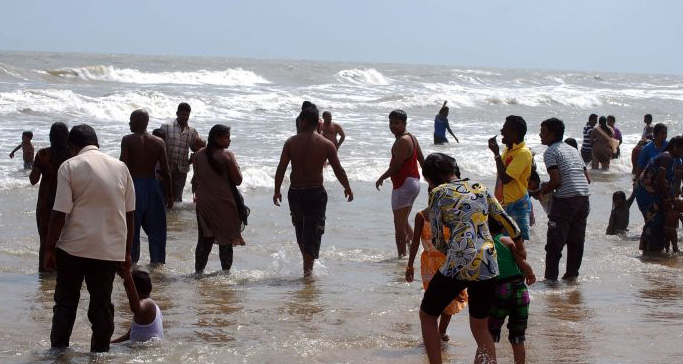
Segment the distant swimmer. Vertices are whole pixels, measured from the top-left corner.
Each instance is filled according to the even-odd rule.
[[[446,105],[448,101],[444,101],[443,105],[439,112],[436,116],[434,122],[434,144],[438,145],[448,143],[445,132],[448,131],[450,135],[454,138],[457,143],[459,143],[458,139],[451,130],[448,120],[449,109]]]
[[[22,142],[15,148],[12,151],[9,155],[10,158],[14,158],[15,152],[22,148],[24,165],[24,169],[31,169],[34,161],[34,148],[31,142],[33,135],[33,131],[24,131],[22,134]]]
[[[325,111],[322,115],[324,121],[321,128],[321,132],[323,136],[329,140],[334,143],[337,149],[341,146],[345,139],[345,134],[343,129],[338,123],[332,122],[332,116],[329,111]],[[339,139],[336,138],[339,136]]]
[[[303,258],[303,264],[304,276],[311,276],[314,262],[318,258],[322,235],[325,230],[325,217],[327,201],[327,193],[323,185],[323,166],[328,160],[336,176],[344,189],[344,194],[349,202],[353,201],[353,196],[347,176],[338,158],[335,146],[316,131],[319,121],[318,110],[314,107],[308,107],[302,111],[299,118],[301,130],[297,135],[291,137],[285,142],[275,176],[275,182],[273,200],[274,204],[279,206],[282,200],[281,187],[290,160],[292,165],[288,198],[292,221],[295,227],[296,239]]]

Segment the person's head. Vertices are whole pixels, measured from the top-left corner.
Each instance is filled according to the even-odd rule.
[[[644,117],[644,123],[648,125],[650,125],[652,123],[653,119],[652,115],[650,114],[645,114]]]
[[[31,131],[25,131],[23,132],[22,133],[22,141],[31,141],[33,137],[33,132]]]
[[[539,188],[541,182],[540,177],[536,169],[532,168],[528,182],[528,189],[531,190],[535,190]]]
[[[607,118],[604,116],[600,116],[598,122],[601,127],[603,127],[607,126]]]
[[[443,153],[431,153],[424,161],[422,171],[423,175],[431,187],[437,186],[450,181],[453,177],[460,178],[460,171],[458,166],[456,160],[452,157]]]
[[[300,122],[300,127],[302,131],[309,131],[317,128],[319,121],[319,110],[315,107],[311,106],[306,108],[302,110],[299,116]]]
[[[322,117],[325,123],[331,123],[332,119],[332,115],[329,111],[325,111],[322,113]]]
[[[131,274],[133,279],[138,296],[142,299],[149,298],[152,290],[152,283],[148,273],[140,270],[133,270]]]
[[[95,146],[99,148],[98,139],[95,131],[90,125],[84,124],[73,126],[68,135],[67,142],[70,149],[71,149],[72,155],[77,155],[80,150],[85,147],[91,145]]]
[[[626,197],[625,192],[621,191],[617,191],[613,193],[612,202],[613,200],[613,207],[621,207],[626,201]]]
[[[49,138],[52,148],[57,146],[67,148],[67,140],[69,135],[69,131],[67,126],[62,122],[56,122],[52,124],[50,129]]]
[[[307,100],[303,102],[301,108],[302,111],[307,108],[312,107],[316,107],[316,105],[311,102]]]
[[[544,120],[541,124],[541,130],[539,135],[543,145],[550,145],[554,143],[562,141],[563,136],[565,128],[563,121],[557,118],[552,118]]]
[[[176,114],[178,123],[183,127],[187,126],[191,111],[191,106],[187,103],[184,102],[179,104],[177,110]]]
[[[668,130],[666,125],[662,123],[658,123],[654,125],[653,132],[653,136],[655,143],[660,144],[666,140],[668,135],[667,134]]]
[[[439,112],[440,115],[444,116],[448,116],[449,114],[449,107],[443,105]]]
[[[576,149],[578,149],[578,144],[576,140],[577,139],[571,138],[567,138],[563,141],[567,144],[575,148]]]
[[[615,125],[616,121],[616,120],[615,116],[612,115],[608,115],[607,118],[607,125],[613,127]]]
[[[393,134],[397,136],[404,134],[406,129],[407,123],[407,115],[405,111],[398,109],[396,109],[389,113],[389,119],[390,129]]]
[[[524,139],[525,135],[527,131],[527,126],[525,120],[520,116],[510,115],[506,117],[505,121],[501,130],[502,140],[501,138],[502,143],[510,148],[515,143],[521,143]]]
[[[590,114],[588,121],[589,125],[594,126],[597,124],[598,120],[598,115],[596,114]]]
[[[141,109],[137,109],[131,113],[130,118],[129,125],[131,132],[136,133],[143,133],[146,131],[149,120],[149,116],[146,110]]]
[[[676,158],[680,158],[683,157],[683,136],[675,136],[669,140],[667,147],[663,150],[670,153],[672,157]]]
[[[215,150],[228,148],[231,142],[231,130],[229,126],[217,124],[210,129],[206,149],[206,154],[207,160],[211,168],[219,175],[223,173],[219,161],[215,159],[214,154]]]
[[[488,221],[488,225],[490,234],[493,235],[497,235],[504,232],[504,228],[493,216],[489,214]]]
[[[157,128],[152,131],[152,133],[153,135],[160,138],[164,140],[166,139],[166,137],[164,129],[158,128]]]

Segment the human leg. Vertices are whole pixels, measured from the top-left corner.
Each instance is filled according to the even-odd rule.
[[[214,241],[214,239],[210,237],[203,237],[202,224],[198,217],[198,239],[195,251],[195,271],[199,273],[203,272],[208,262],[208,258],[212,248]]]
[[[136,264],[139,260],[140,254],[140,235],[142,223],[148,203],[147,193],[144,189],[144,185],[140,179],[134,179],[133,181],[136,197],[136,203],[134,215],[134,231],[133,240],[131,246],[131,254],[132,262]]]
[[[440,336],[438,326],[438,316],[429,315],[422,310],[420,310],[419,314],[421,325],[421,329],[423,340],[429,361],[430,364],[438,364],[442,363],[440,341]]]
[[[545,279],[552,281],[557,280],[559,275],[559,263],[562,256],[562,250],[566,242],[570,226],[570,219],[567,215],[571,215],[571,205],[567,203],[567,199],[561,198],[555,198],[552,205],[548,218],[547,241],[545,248],[546,252],[546,256]]]
[[[55,292],[54,295],[55,305],[53,309],[53,315],[51,333],[50,337],[51,341],[51,347],[56,348],[64,348],[68,347],[76,316],[77,309],[80,297],[80,291],[84,278],[82,258],[75,257],[57,248],[56,250],[56,268],[57,272]]]
[[[470,326],[471,332],[477,344],[477,348],[474,363],[489,364],[496,364],[496,359],[495,344],[489,331],[488,318],[495,292],[495,280],[489,279],[490,280],[469,282],[468,283]]]
[[[109,351],[110,341],[114,331],[114,307],[111,301],[111,296],[113,288],[113,283],[115,276],[118,263],[116,262],[91,259],[87,259],[86,266],[85,282],[90,296],[90,300],[88,310],[88,317],[92,327],[91,346],[91,352],[105,352]]]
[[[570,211],[574,212],[568,216],[570,224],[566,240],[567,248],[567,259],[566,272],[562,279],[570,279],[578,277],[584,251],[585,233],[588,215],[590,211],[589,199],[586,195],[585,197],[577,197],[571,198],[571,203],[573,207]]]
[[[288,193],[288,198],[292,217],[292,221],[295,227],[298,245],[302,254],[304,276],[310,276],[312,273],[314,262],[319,256],[319,251],[321,244],[321,239],[325,229],[327,194],[323,187],[315,187],[317,188],[297,189],[290,189]]]
[[[512,347],[515,364],[521,364],[525,363],[525,332],[527,327],[530,298],[529,299],[528,289],[524,282],[510,284],[513,292],[513,306],[511,310],[507,325],[509,333],[508,338]]]
[[[175,202],[182,202],[183,189],[186,183],[187,173],[179,172],[177,165],[174,166],[176,167],[172,167],[172,187],[173,197]]]
[[[407,206],[393,211],[393,216],[395,232],[395,241],[399,258],[403,258],[406,254],[407,246],[410,242],[410,238],[412,235],[413,230],[408,220],[408,217],[410,213],[412,206]]]
[[[450,339],[447,333],[448,326],[451,320],[452,317],[453,316],[444,312],[440,315],[439,320],[438,326],[439,328],[439,332],[443,341],[449,341]]]
[[[165,264],[167,231],[166,218],[166,210],[164,198],[159,183],[155,178],[148,181],[149,197],[149,202],[142,222],[142,226],[148,237],[150,262],[154,264]]]
[[[222,270],[226,271],[231,269],[232,264],[233,260],[233,246],[229,244],[219,245],[219,257],[221,265]]]

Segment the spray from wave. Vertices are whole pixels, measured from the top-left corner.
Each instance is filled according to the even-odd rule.
[[[239,68],[228,69],[223,71],[214,71],[202,70],[191,72],[169,72],[153,73],[127,68],[122,69],[111,66],[98,65],[78,68],[69,68],[53,69],[38,72],[55,77],[66,79],[79,79],[89,81],[98,81],[141,84],[174,84],[197,85],[240,86],[253,86],[259,84],[269,84],[269,81],[253,72]]]
[[[336,76],[339,81],[343,83],[348,83],[354,85],[373,85],[380,86],[389,85],[393,80],[385,76],[381,73],[374,69],[351,69],[349,70],[343,70],[338,72]]]

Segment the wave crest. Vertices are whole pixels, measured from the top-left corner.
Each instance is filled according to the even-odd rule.
[[[175,84],[198,85],[239,86],[250,86],[270,83],[269,81],[253,72],[239,68],[234,68],[221,71],[214,71],[202,70],[191,72],[162,72],[158,73],[141,71],[136,69],[122,68],[117,68],[113,66],[96,65],[78,68],[72,68],[50,69],[42,72],[51,76],[59,78],[72,78],[90,81],[99,81],[142,84]]]
[[[374,85],[378,86],[389,85],[393,81],[375,69],[370,68],[368,69],[358,69],[342,70],[337,73],[336,76],[339,81],[356,85]]]

